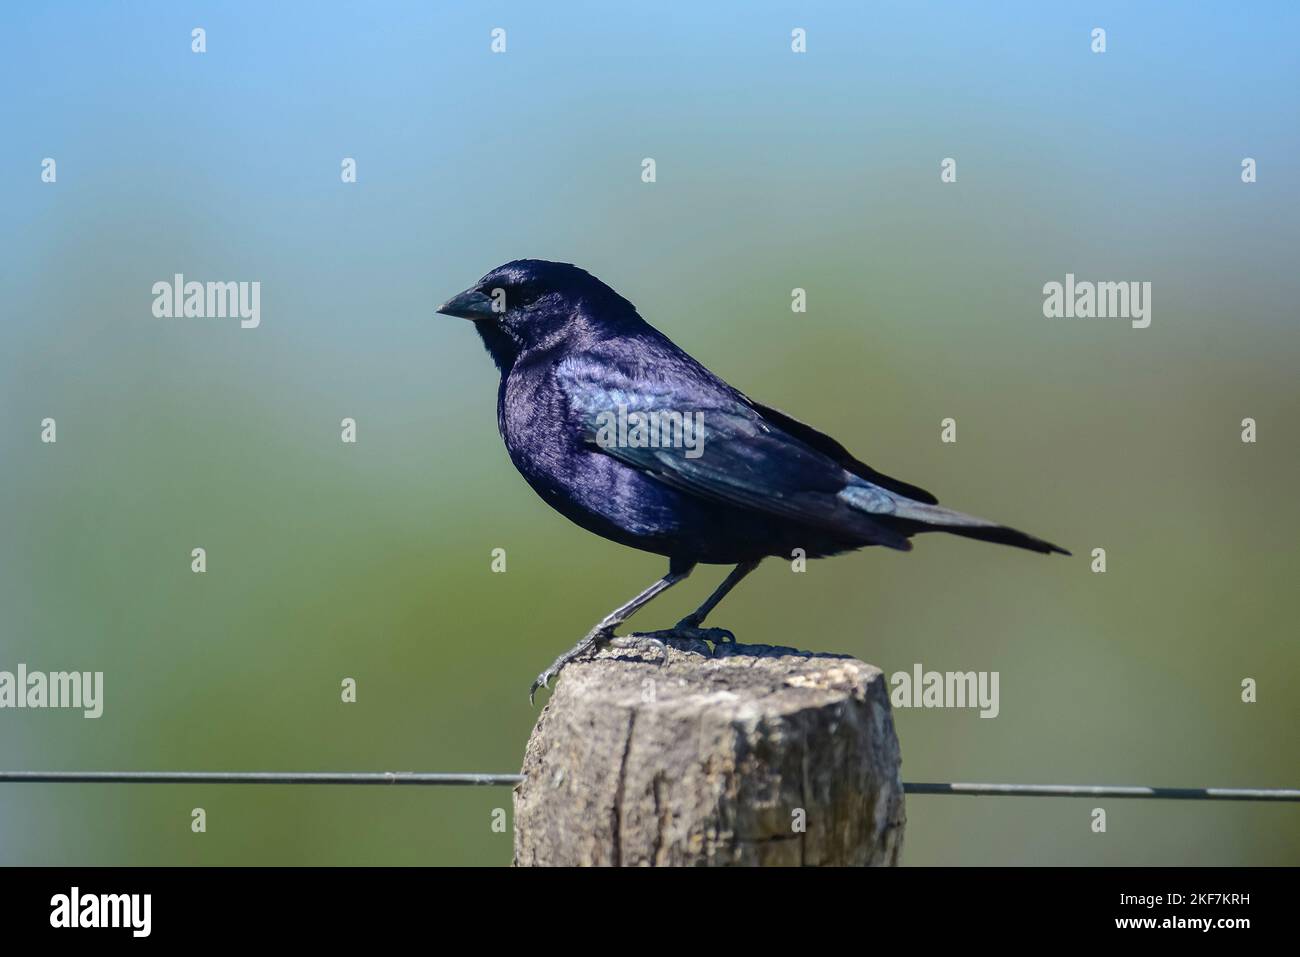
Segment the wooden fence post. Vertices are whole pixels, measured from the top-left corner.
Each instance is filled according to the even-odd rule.
[[[597,657],[568,666],[528,740],[523,769],[527,779],[515,789],[515,865],[897,865],[901,854],[905,817],[899,753],[885,677],[879,669],[847,656],[818,655],[772,646],[720,645],[715,656],[703,642],[670,647],[667,662],[658,667],[654,651],[604,649]]]

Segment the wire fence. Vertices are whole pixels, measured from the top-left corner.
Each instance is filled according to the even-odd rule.
[[[472,786],[512,786],[523,782],[524,775],[507,773],[378,772],[256,772],[206,771],[0,771],[0,783],[161,784],[196,784]],[[1280,802],[1300,803],[1300,789],[1276,788],[1185,788],[1134,786],[1048,785],[996,783],[937,783],[903,782],[906,794],[985,796],[1121,798],[1132,799]]]
[[[374,785],[508,786],[522,782],[525,778],[519,774],[413,772],[229,772],[189,771],[0,771],[0,783],[96,783],[165,784]]]

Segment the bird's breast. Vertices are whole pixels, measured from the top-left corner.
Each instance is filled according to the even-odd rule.
[[[498,422],[508,453],[517,470],[544,501],[579,525],[613,540],[640,547],[674,534],[682,521],[677,493],[585,442],[583,431],[562,392],[543,380],[522,376],[515,380],[507,379],[498,398]]]

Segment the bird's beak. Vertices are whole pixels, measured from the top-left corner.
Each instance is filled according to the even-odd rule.
[[[456,295],[441,305],[436,311],[441,314],[478,321],[486,319],[494,319],[497,315],[493,308],[492,298],[476,290],[471,289]]]

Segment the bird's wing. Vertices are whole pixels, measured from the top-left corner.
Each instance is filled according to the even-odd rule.
[[[872,516],[893,514],[895,503],[889,492],[853,475],[828,455],[769,421],[717,380],[680,367],[674,376],[647,364],[617,372],[607,361],[593,361],[580,355],[568,357],[555,367],[556,382],[568,402],[573,423],[590,446],[680,491],[902,550],[911,548],[907,538]],[[851,484],[853,494],[841,495]]]
[[[796,419],[776,409],[759,404],[745,396],[741,397],[764,419],[832,459],[847,471],[872,483],[916,501],[928,504],[938,504],[938,498],[927,490],[879,472],[855,458],[835,439]]]

